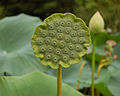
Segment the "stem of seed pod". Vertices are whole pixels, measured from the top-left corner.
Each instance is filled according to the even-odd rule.
[[[94,78],[95,66],[95,53],[96,41],[96,37],[94,37],[93,44],[92,57],[92,84],[91,82],[92,86],[91,84],[91,90],[92,96],[94,96]]]
[[[61,96],[62,83],[62,66],[60,64],[57,70],[57,96]]]
[[[77,83],[77,87],[76,90],[79,91],[80,82],[81,74],[82,76],[82,71],[85,65],[85,60],[83,58],[83,62],[81,66],[80,65],[80,70]]]

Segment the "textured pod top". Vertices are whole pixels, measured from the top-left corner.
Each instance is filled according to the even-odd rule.
[[[90,38],[90,33],[87,26],[85,24],[81,19],[70,13],[56,13],[52,15],[45,19],[43,24],[38,26],[37,27],[31,40],[31,44],[34,51],[35,56],[39,58],[40,58],[41,65],[42,64],[51,66],[53,69],[57,69],[59,64],[61,64],[61,66],[66,68],[73,64],[80,62],[80,60],[81,56],[85,55],[87,51],[87,48],[90,44],[91,39]]]

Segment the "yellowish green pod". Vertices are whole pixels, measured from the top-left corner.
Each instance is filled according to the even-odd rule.
[[[59,67],[59,63],[62,67],[67,68],[72,64],[75,64],[80,62],[81,57],[86,54],[86,53],[91,41],[90,36],[90,32],[88,28],[82,19],[78,18],[74,15],[70,13],[56,13],[54,14],[53,14],[44,20],[43,24],[37,26],[31,40],[31,44],[35,55],[36,57],[40,58],[40,60],[41,64],[46,65],[48,65],[54,69],[56,69]]]

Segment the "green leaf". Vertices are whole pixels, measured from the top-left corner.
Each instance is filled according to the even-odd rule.
[[[115,96],[119,96],[120,92],[120,69],[112,73],[111,77],[107,85],[109,90],[110,90],[111,93]]]
[[[57,81],[56,78],[53,77],[45,74],[38,71],[34,71],[34,72],[21,76],[17,76],[5,77],[1,79],[0,80],[0,96],[56,96],[57,85]],[[62,86],[62,96],[85,96],[83,95],[79,92],[75,90],[71,87],[66,84],[63,83]]]
[[[44,71],[48,68],[43,66],[39,63],[39,59],[35,58],[30,44],[30,39],[33,33],[33,31],[35,28],[35,26],[42,23],[40,19],[36,17],[29,16],[24,14],[21,14],[17,16],[8,17],[1,20],[0,21],[0,73],[5,72],[6,72],[12,75],[22,75],[22,74],[30,72],[34,70],[39,70]]]
[[[103,44],[106,44],[104,43],[108,40],[113,40],[117,42],[120,42],[120,37],[119,39],[120,35],[120,34],[112,34],[112,35],[104,33],[99,34],[101,35],[96,36],[96,45],[99,46]]]
[[[105,96],[113,96],[106,86],[105,87],[104,83],[98,83],[100,84],[96,84],[95,87],[95,89],[96,87],[98,91],[99,89],[99,93],[101,93]]]

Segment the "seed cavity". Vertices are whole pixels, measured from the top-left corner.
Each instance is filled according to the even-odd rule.
[[[48,27],[49,30],[53,30],[55,28],[54,24],[49,24]]]
[[[71,28],[67,27],[66,29],[65,27],[65,32],[66,34],[70,34],[72,30]]]
[[[70,58],[69,55],[65,55],[62,57],[63,61],[64,62],[68,62]]]
[[[36,40],[36,44],[41,45],[45,44],[44,43],[44,39],[42,38],[36,38],[35,42]]]
[[[46,51],[46,47],[45,46],[41,46],[39,49],[39,52],[44,53]]]
[[[69,20],[66,21],[66,26],[71,27],[72,26],[72,22]]]
[[[76,33],[77,32],[73,31],[69,34],[73,37],[77,36],[76,35]]]
[[[59,59],[58,56],[54,55],[52,61],[53,59],[53,63],[57,63]]]
[[[75,31],[79,30],[80,26],[79,24],[74,24],[73,26],[73,30],[77,30]]]
[[[70,54],[71,59],[72,58],[76,58],[77,56],[77,52],[75,51],[71,51]]]
[[[52,53],[54,49],[50,44],[47,48],[47,52],[51,52]]]
[[[46,53],[45,58],[45,60],[51,60],[52,55],[50,53]]]
[[[56,32],[54,31],[50,31],[49,34],[50,37],[54,37],[56,34]]]
[[[62,49],[58,48],[55,50],[55,54],[60,56],[61,54],[61,50]]]
[[[62,51],[64,54],[68,54],[69,53],[69,49],[67,47],[62,50]]]
[[[78,38],[77,37],[73,37],[72,42],[74,44],[76,44],[78,42]]]
[[[62,48],[63,48],[67,45],[66,44],[64,41],[60,41],[59,43],[59,47]]]
[[[56,47],[58,44],[58,40],[57,39],[53,39],[51,43],[52,46]]]
[[[63,38],[63,34],[62,33],[58,33],[56,37],[58,40],[64,39]]]
[[[46,37],[45,40],[45,42],[48,46],[51,42],[51,37]]]
[[[76,51],[81,52],[82,50],[82,46],[80,45],[76,45],[75,48]]]
[[[71,40],[71,36],[67,35],[65,37],[65,42],[69,43]]]
[[[60,24],[58,20],[54,21],[55,28],[56,26],[57,28]]]

